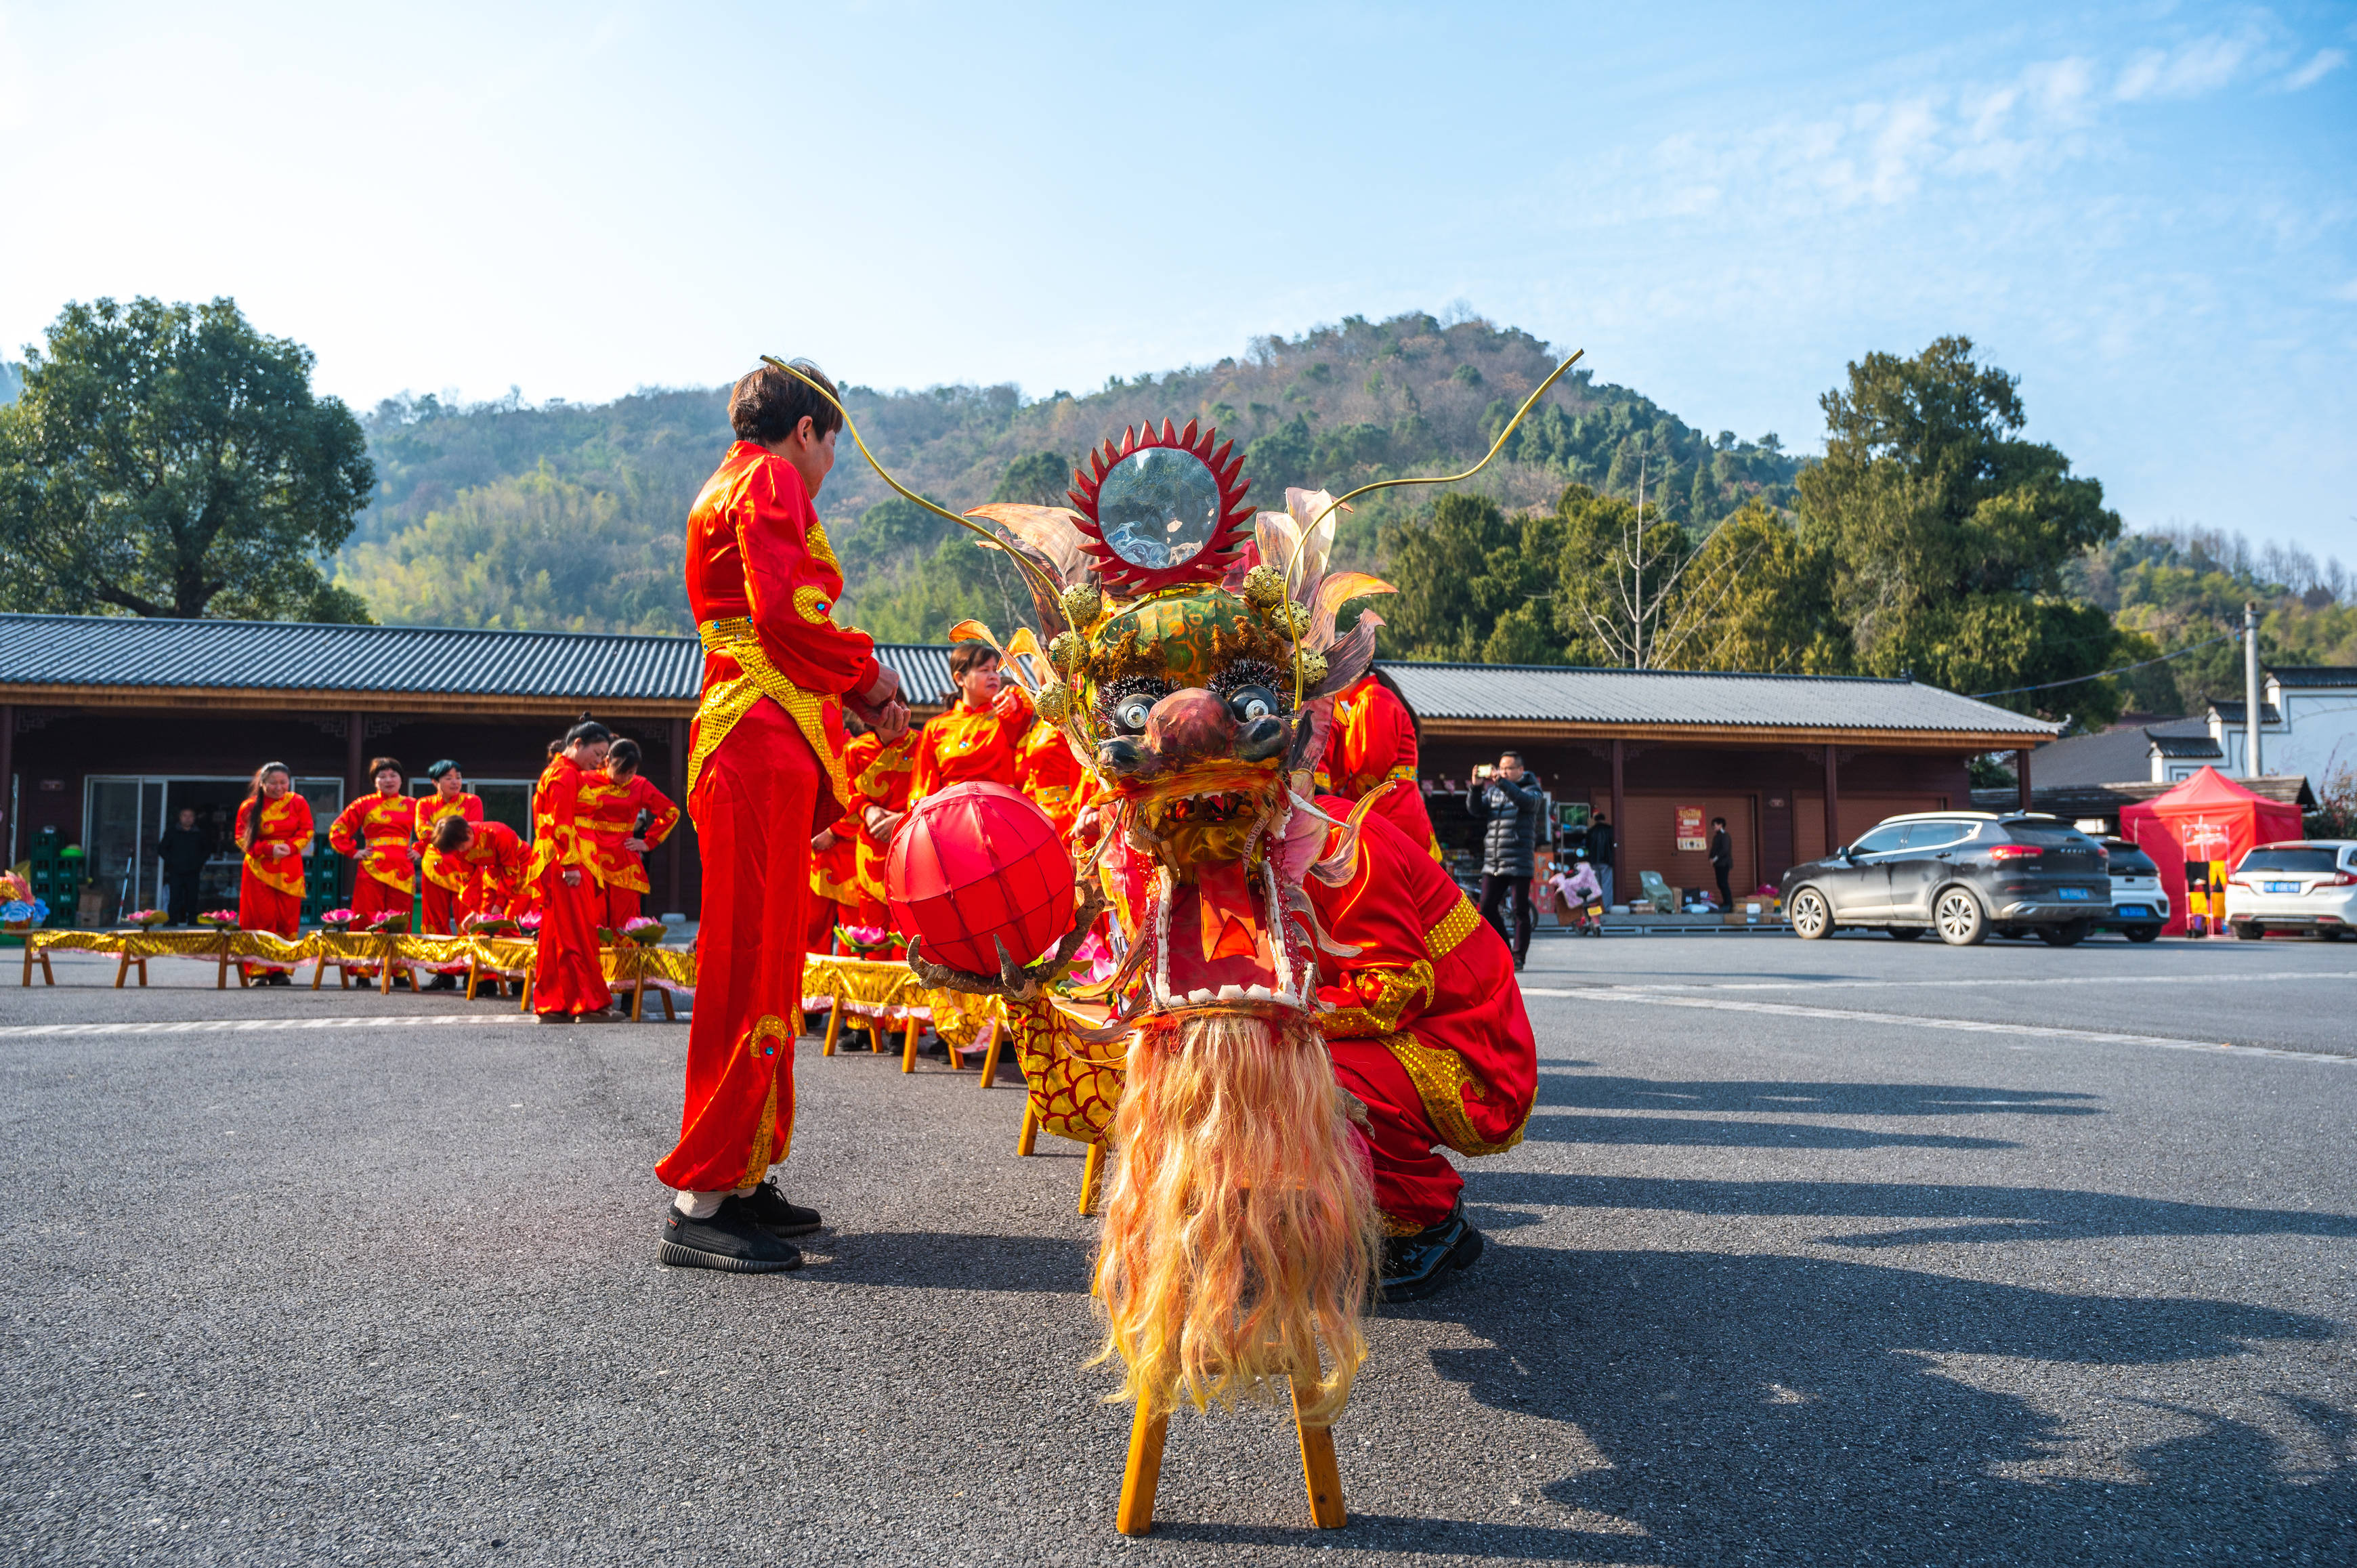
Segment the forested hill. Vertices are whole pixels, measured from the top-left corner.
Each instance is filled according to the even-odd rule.
[[[725,388],[645,392],[602,405],[493,403],[450,409],[429,398],[387,400],[366,421],[381,491],[339,560],[338,582],[365,596],[380,620],[466,626],[687,632],[680,556],[685,511],[729,442]],[[955,510],[994,499],[1059,501],[1072,460],[1130,424],[1200,419],[1240,443],[1261,505],[1278,506],[1289,484],[1342,489],[1372,478],[1463,468],[1477,458],[1558,356],[1530,334],[1473,318],[1450,324],[1415,313],[1377,323],[1356,317],[1291,338],[1260,338],[1240,358],[1026,402],[1013,385],[885,392],[851,385],[845,401],[879,457],[907,484]],[[1769,435],[1752,443],[1692,427],[1632,390],[1594,382],[1585,367],[1566,375],[1474,487],[1510,507],[1551,501],[1569,482],[1633,495],[1642,454],[1649,502],[1690,528],[1717,521],[1754,497],[1787,505],[1798,464]],[[937,519],[891,494],[848,442],[819,504],[850,578],[845,615],[884,639],[932,639],[965,613],[1013,619],[1012,582]],[[1367,557],[1383,520],[1431,504],[1431,492],[1391,492],[1346,524],[1345,557]]]

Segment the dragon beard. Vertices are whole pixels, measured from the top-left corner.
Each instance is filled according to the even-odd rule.
[[[1350,1121],[1322,1036],[1311,1019],[1222,1011],[1184,1013],[1148,1021],[1135,1036],[1113,1137],[1123,1156],[1108,1201],[1095,1277],[1095,1294],[1109,1328],[1099,1363],[1119,1355],[1127,1375],[1112,1400],[1135,1399],[1158,1414],[1183,1399],[1200,1408],[1294,1398],[1303,1424],[1328,1425],[1340,1414],[1367,1349],[1361,1325],[1379,1241],[1368,1155]]]

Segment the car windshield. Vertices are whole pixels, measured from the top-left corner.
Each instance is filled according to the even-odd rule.
[[[2129,847],[2113,847],[2108,850],[2110,869],[2115,874],[2128,875],[2154,875],[2158,872],[2156,864],[2139,849]]]
[[[2335,869],[2333,852],[2330,848],[2300,847],[2255,848],[2244,857],[2237,870],[2246,872],[2260,871],[2317,875],[2331,875]]]
[[[2080,832],[2067,824],[2056,822],[2008,822],[2002,826],[2013,841],[2018,843],[2082,847],[2089,843]]]

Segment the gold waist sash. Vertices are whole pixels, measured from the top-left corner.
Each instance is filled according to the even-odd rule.
[[[832,746],[823,717],[827,704],[840,700],[806,692],[786,678],[768,659],[749,618],[727,618],[699,626],[699,636],[707,651],[726,653],[734,659],[742,673],[738,677],[716,682],[704,691],[694,723],[694,738],[687,770],[691,796],[706,761],[739,719],[766,695],[792,719],[824,768],[837,802],[847,802],[851,797],[844,760]]]

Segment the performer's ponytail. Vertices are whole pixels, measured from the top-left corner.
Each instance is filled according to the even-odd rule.
[[[565,734],[564,742],[568,746],[576,743],[610,741],[612,732],[585,711],[577,722]]]

